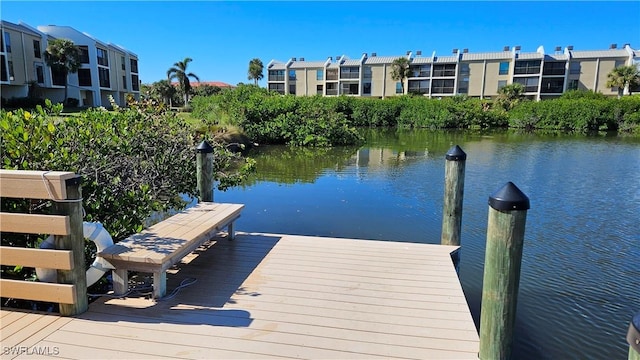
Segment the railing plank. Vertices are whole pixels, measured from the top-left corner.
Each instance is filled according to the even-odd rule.
[[[0,197],[40,199],[49,199],[53,196],[54,199],[67,199],[66,186],[66,180],[76,177],[76,174],[72,172],[50,171],[51,172],[41,171],[13,170],[0,169]]]
[[[36,249],[0,246],[0,264],[5,265],[44,268],[50,269],[71,270],[73,269],[74,264],[71,250],[58,250]]]
[[[63,304],[73,304],[76,299],[76,285],[42,283],[36,282],[0,279],[0,292],[3,297],[40,301],[55,302]]]
[[[6,232],[33,234],[70,235],[70,221],[68,216],[31,214],[13,213],[0,212],[0,231]]]

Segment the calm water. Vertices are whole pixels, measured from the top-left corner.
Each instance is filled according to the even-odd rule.
[[[629,350],[625,338],[632,315],[640,310],[640,140],[618,137],[526,134],[510,132],[479,133],[412,131],[369,131],[365,147],[314,150],[282,147],[264,147],[252,155],[258,162],[258,174],[246,187],[215,193],[215,201],[243,203],[247,206],[237,224],[237,230],[430,243],[439,243],[444,189],[444,155],[450,147],[457,144],[467,153],[460,270],[460,278],[477,325],[479,317],[489,195],[509,181],[514,182],[532,200],[527,219],[515,336],[514,359],[626,359]]]

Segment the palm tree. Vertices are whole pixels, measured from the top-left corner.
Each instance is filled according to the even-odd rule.
[[[68,93],[68,74],[77,72],[81,65],[81,53],[79,48],[75,46],[74,42],[68,39],[54,39],[49,42],[44,54],[47,65],[51,67],[53,71],[62,73],[64,77],[65,85],[64,102],[67,103]]]
[[[404,57],[399,57],[392,62],[391,67],[392,67],[391,78],[395,81],[400,81],[402,89],[402,93],[405,94],[404,80],[410,76],[410,64],[408,59]]]
[[[618,91],[618,98],[621,98],[624,93],[624,89],[628,89],[629,94],[631,94],[631,89],[636,86],[640,84],[640,71],[637,66],[631,65],[626,66],[620,66],[615,68],[607,75],[608,79],[606,86],[609,87],[617,87]]]
[[[196,74],[192,73],[187,73],[187,69],[188,63],[192,61],[192,59],[188,57],[181,61],[174,63],[172,67],[167,71],[167,77],[170,82],[173,79],[177,79],[184,94],[184,105],[186,106],[188,103],[191,87],[189,77],[193,78],[199,82],[200,80]]]
[[[506,110],[510,110],[524,98],[525,86],[519,83],[513,83],[502,87],[498,91],[498,95],[496,99],[496,103],[502,106]]]
[[[171,100],[176,92],[175,88],[171,84],[169,80],[163,80],[155,82],[151,85],[150,91],[152,95],[162,99],[163,102],[171,107]]]
[[[262,79],[263,77],[263,64],[261,60],[257,58],[255,58],[250,61],[249,65],[248,74],[248,80],[252,80],[253,79],[256,86],[258,85],[258,81]]]

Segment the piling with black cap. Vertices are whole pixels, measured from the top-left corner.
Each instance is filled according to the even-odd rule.
[[[200,202],[213,202],[213,186],[214,182],[213,167],[214,158],[213,157],[213,149],[209,143],[206,140],[201,142],[197,148],[197,153],[196,157],[197,163],[197,184],[199,199]]]
[[[489,197],[489,210],[483,284],[480,324],[480,346],[479,359],[484,360],[497,360],[510,359],[513,338],[523,245],[527,210],[531,207],[529,198],[510,181]]]
[[[462,213],[464,186],[465,168],[467,155],[458,145],[454,145],[446,154],[445,173],[445,189],[443,205],[443,214],[441,240],[441,245],[452,245],[459,246],[460,242]]]
[[[627,340],[629,344],[629,353],[628,360],[640,360],[640,311],[632,318],[627,335]]]

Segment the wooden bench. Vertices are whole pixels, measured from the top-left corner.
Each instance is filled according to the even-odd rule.
[[[166,295],[166,270],[178,262],[185,256],[213,237],[219,231],[226,227],[228,228],[228,237],[231,241],[234,237],[233,223],[239,216],[245,205],[203,202],[194,207],[190,208],[125,239],[99,253],[102,257],[115,267],[113,274],[114,292],[118,295],[125,294],[128,290],[128,270],[149,273],[153,273],[153,298],[160,298]]]

